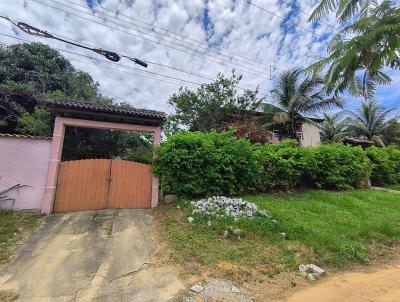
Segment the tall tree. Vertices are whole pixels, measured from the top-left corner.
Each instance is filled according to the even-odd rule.
[[[298,69],[293,69],[280,74],[274,84],[274,88],[271,92],[276,105],[281,110],[274,114],[273,119],[276,124],[287,125],[289,138],[297,139],[297,125],[304,122],[313,123],[313,122],[304,116],[308,114],[315,114],[327,109],[337,106],[342,107],[342,100],[336,97],[328,97],[320,90],[323,80],[317,77],[311,77],[305,74],[304,70]]]
[[[342,134],[347,131],[347,119],[344,118],[344,113],[345,112],[341,111],[330,115],[326,113],[323,114],[324,121],[321,125],[321,141],[329,143],[329,142],[340,141],[343,135]]]
[[[383,71],[388,68],[400,70],[400,2],[387,0],[379,2],[374,0],[322,0],[310,17],[310,21],[317,21],[323,18],[332,11],[336,11],[336,15],[339,22],[345,27],[336,34],[327,48],[328,56],[311,65],[310,69],[318,74],[327,67],[324,85],[328,93],[341,93],[348,89],[354,95],[362,96],[366,99],[373,97],[376,86],[391,83],[391,78]]]
[[[51,129],[49,115],[44,109],[37,108],[38,100],[42,98],[60,98],[74,100],[80,100],[110,104],[112,100],[102,96],[98,91],[99,84],[95,82],[89,74],[75,69],[59,52],[41,43],[25,43],[8,46],[0,46],[0,132],[15,133],[19,132],[36,135],[50,135]]]
[[[389,144],[400,144],[400,124],[398,120],[400,118],[400,114],[395,112],[395,108],[386,108],[380,104],[375,100],[370,100],[362,103],[360,108],[355,111],[347,111],[349,117],[347,123],[347,131],[343,134],[359,138],[364,138],[373,141],[376,146],[383,146]]]
[[[0,133],[19,133],[35,135],[50,136],[52,132],[53,118],[47,110],[38,106],[38,100],[45,98],[58,98],[67,100],[93,102],[105,104],[112,104],[112,100],[101,95],[98,90],[99,84],[93,80],[89,74],[75,69],[59,52],[41,43],[23,43],[5,47],[0,45]],[[119,158],[144,162],[149,162],[152,157],[152,147],[151,138],[146,135],[137,133],[102,131],[94,129],[76,128],[67,127],[66,131],[63,156],[63,160],[90,158]],[[120,106],[125,108],[131,105],[121,102]]]
[[[173,94],[168,101],[175,109],[176,113],[174,117],[175,121],[183,125],[192,131],[206,131],[217,128],[223,121],[228,113],[235,113],[244,114],[257,108],[262,100],[258,96],[258,87],[254,90],[246,90],[241,94],[237,93],[238,85],[242,78],[242,75],[237,76],[233,70],[231,78],[227,78],[222,74],[218,74],[217,78],[214,82],[201,85],[198,89],[194,91],[187,88],[181,88],[178,93]]]

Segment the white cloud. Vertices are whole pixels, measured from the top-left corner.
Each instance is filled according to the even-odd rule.
[[[161,36],[153,37],[136,31],[146,31],[140,26],[147,26],[130,17],[189,37],[202,43],[184,40],[193,45],[187,46],[203,52],[207,42],[212,46],[222,48],[238,55],[254,60],[257,63],[236,61],[237,69],[254,69],[264,73],[264,79],[245,72],[241,86],[254,88],[259,85],[262,92],[267,95],[272,86],[268,69],[263,68],[262,64],[274,66],[274,76],[281,70],[308,65],[313,54],[324,55],[328,38],[318,42],[318,37],[324,35],[332,36],[336,25],[334,16],[328,17],[316,30],[316,35],[296,27],[293,23],[310,30],[312,26],[307,20],[308,14],[294,12],[288,0],[253,0],[254,3],[280,16],[288,18],[284,26],[282,19],[273,16],[241,0],[115,0],[91,1],[96,3],[92,9],[88,7],[86,1],[80,0],[63,1],[55,0],[65,5],[72,6],[73,10],[49,0],[40,1],[97,22],[95,23],[40,4],[32,0],[14,0],[2,5],[2,13],[15,20],[26,22],[37,27],[90,44],[142,59],[214,77],[220,72],[230,74],[232,68],[212,62],[217,54],[211,51],[207,51],[208,60],[163,46],[135,36],[136,35],[181,49],[176,43],[185,43],[176,35],[174,41],[166,31]],[[172,108],[167,103],[169,95],[177,91],[180,86],[140,76],[140,72],[133,74],[101,68],[105,66],[119,69],[119,67],[103,63],[93,65],[72,61],[73,65],[82,70],[89,72],[100,85],[102,93],[114,98],[118,101],[124,100],[136,106],[171,112]],[[204,82],[205,80],[194,76],[150,64],[146,70],[127,60],[121,60],[120,63],[141,69],[195,82]],[[66,49],[103,59],[94,53],[52,40],[33,37],[19,31],[20,37],[35,41],[39,41],[62,49]],[[311,12],[316,0],[295,1],[304,12]],[[16,36],[11,25],[2,20],[0,24],[0,32]],[[69,59],[91,62],[89,59],[66,53],[62,53]],[[104,17],[100,6],[117,12],[119,20],[114,18],[115,14],[109,11],[102,11],[111,17]],[[390,88],[385,88],[385,96],[398,97]],[[0,35],[0,42],[15,43],[12,39]],[[106,26],[116,27],[131,34],[112,29]],[[229,61],[230,54],[225,53],[224,60]],[[205,21],[205,9],[207,9],[207,21]],[[74,2],[86,7],[77,7]],[[209,30],[204,29],[208,23]],[[186,49],[190,54],[194,51]],[[161,38],[171,42],[161,41]],[[142,74],[148,77],[154,75]]]

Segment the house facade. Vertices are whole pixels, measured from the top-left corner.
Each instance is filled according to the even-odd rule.
[[[309,146],[319,146],[321,142],[320,133],[320,131],[317,125],[312,124],[308,123],[302,123],[297,126],[297,136],[302,146],[306,147]],[[285,139],[288,139],[285,137],[281,137],[279,131],[277,130],[273,130],[272,132],[272,136],[271,143],[277,143]]]

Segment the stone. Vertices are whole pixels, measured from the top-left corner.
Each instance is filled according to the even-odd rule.
[[[191,224],[194,220],[194,218],[192,217],[188,217],[187,221]]]
[[[310,263],[309,268],[313,270],[314,272],[315,273],[319,275],[323,275],[325,274],[325,270],[324,270],[321,268],[313,264],[311,264]]]
[[[210,227],[212,225],[210,220],[209,222],[208,220],[207,225]]]
[[[225,230],[223,236],[225,238],[227,238],[229,235],[229,231],[227,230]]]
[[[234,286],[232,286],[231,291],[234,293],[240,293],[240,289],[238,287]]]
[[[191,288],[192,291],[196,293],[199,293],[203,291],[204,289],[204,287],[199,283],[194,285]]]
[[[313,281],[319,278],[325,274],[325,270],[313,264],[310,264],[306,265],[302,264],[299,266],[299,270],[302,275],[308,279],[308,280]]]
[[[177,200],[177,195],[167,194],[164,197],[164,204],[167,204],[168,205],[176,202]]]

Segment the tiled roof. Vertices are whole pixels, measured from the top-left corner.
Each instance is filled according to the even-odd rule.
[[[108,113],[112,113],[131,116],[140,117],[151,118],[155,119],[162,120],[166,118],[166,114],[163,112],[151,110],[134,108],[135,107],[127,108],[114,105],[105,105],[93,103],[81,102],[76,102],[61,100],[45,100],[40,103],[46,106],[60,108],[75,109],[79,110],[101,112]]]
[[[51,137],[37,136],[28,135],[16,134],[12,134],[0,133],[0,137],[15,138],[23,138],[36,139],[51,140]]]

